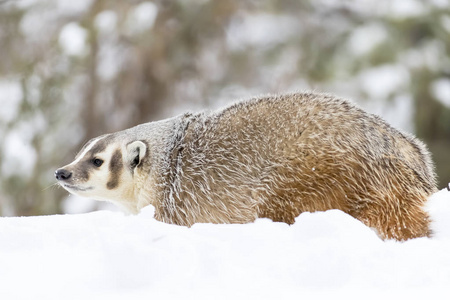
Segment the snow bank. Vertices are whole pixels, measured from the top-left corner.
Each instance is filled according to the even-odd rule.
[[[348,215],[336,210],[324,212],[300,214],[293,226],[261,219],[252,224],[230,225],[197,224],[189,228],[160,223],[153,219],[153,207],[148,207],[136,216],[126,216],[119,212],[104,211],[84,214],[35,217],[0,218],[0,299],[152,299],[232,299],[245,297],[249,299],[327,299],[336,297],[374,299],[398,296],[411,299],[434,296],[444,299],[450,291],[450,192],[443,190],[430,198],[429,210],[435,221],[433,225],[436,235],[432,238],[419,238],[402,243],[394,241],[382,242],[373,231]]]

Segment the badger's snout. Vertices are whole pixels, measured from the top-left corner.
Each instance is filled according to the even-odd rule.
[[[58,181],[65,181],[71,178],[73,173],[65,169],[59,169],[55,171],[55,176]]]

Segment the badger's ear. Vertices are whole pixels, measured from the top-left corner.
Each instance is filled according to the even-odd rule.
[[[140,164],[145,155],[147,147],[142,141],[135,141],[127,145],[126,150],[127,148],[127,162],[129,166],[133,169]]]

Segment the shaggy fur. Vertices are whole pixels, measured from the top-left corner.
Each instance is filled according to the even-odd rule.
[[[117,157],[119,149],[123,154],[123,168],[118,175],[105,175],[105,184],[113,178],[113,183],[126,188],[119,200],[101,194],[94,185],[85,196],[122,203],[132,213],[149,204],[155,205],[155,217],[164,222],[188,226],[200,222],[223,223],[248,223],[259,217],[292,224],[299,213],[339,209],[358,219],[368,226],[375,228],[381,237],[402,240],[430,235],[428,215],[423,208],[428,196],[436,191],[435,175],[429,153],[424,145],[413,137],[394,129],[377,116],[369,114],[346,101],[329,95],[310,93],[299,93],[250,99],[212,113],[185,114],[168,120],[144,124],[121,132],[111,134],[96,142],[96,148],[102,148],[102,140],[107,141],[106,150]],[[143,142],[136,148],[126,146],[135,141]],[[67,190],[83,195],[83,191]]]

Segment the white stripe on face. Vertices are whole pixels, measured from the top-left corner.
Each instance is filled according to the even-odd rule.
[[[74,165],[78,163],[86,154],[87,152],[91,150],[98,141],[104,138],[105,137],[99,137],[92,141],[78,157],[76,160],[69,164],[70,165]]]

